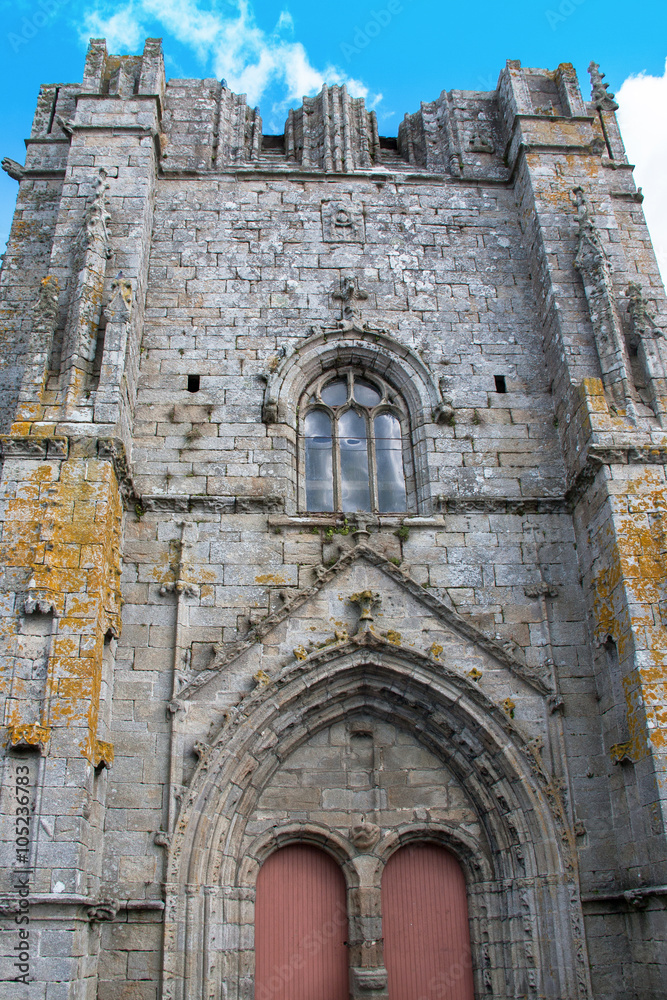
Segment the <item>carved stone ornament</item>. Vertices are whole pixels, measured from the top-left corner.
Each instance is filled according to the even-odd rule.
[[[540,597],[545,597],[554,598],[558,597],[559,593],[558,588],[554,585],[543,581],[537,584],[524,586],[524,595],[533,599]]]
[[[441,400],[434,408],[432,412],[432,416],[433,422],[439,425],[446,425],[453,426],[455,421],[455,415],[452,398],[446,391],[447,380],[441,378],[439,385]]]
[[[355,992],[369,992],[376,993],[380,991],[386,992],[387,986],[387,970],[381,967],[369,968],[363,968],[353,968],[351,971]]]
[[[380,838],[381,832],[379,826],[367,822],[363,822],[352,827],[349,832],[349,836],[352,843],[361,851],[367,851],[371,849],[376,845]]]
[[[130,321],[132,310],[132,285],[130,280],[121,278],[117,278],[111,282],[111,293],[109,302],[105,308],[104,313],[106,318],[109,323],[126,323]]]
[[[609,269],[609,262],[598,233],[590,217],[588,205],[582,187],[577,187],[572,190],[572,201],[577,211],[577,220],[579,228],[579,243],[574,265],[578,270]]]
[[[9,744],[11,748],[23,748],[38,751],[45,753],[50,736],[51,727],[35,724],[17,724],[8,726]]]
[[[452,153],[449,157],[449,166],[452,176],[457,177],[462,177],[462,161],[459,153]]]
[[[38,614],[47,614],[51,613],[57,616],[57,596],[48,591],[41,590],[37,591],[31,589],[26,596],[23,603],[24,612],[28,615]]]
[[[633,762],[633,744],[631,740],[615,744],[610,747],[610,756],[614,765]]]
[[[17,916],[21,911],[21,905],[18,898],[10,896],[2,896],[0,899],[0,916],[7,918]]]
[[[470,136],[468,143],[468,149],[472,152],[492,154],[495,152],[495,145],[491,137],[484,133],[479,129],[475,129]]]
[[[516,703],[509,697],[502,702],[502,707],[505,712],[510,718],[514,718],[514,715],[516,707]]]
[[[2,169],[13,179],[20,182],[23,178],[26,169],[16,161],[8,157],[2,158]]]
[[[171,844],[171,836],[167,831],[160,830],[155,833],[153,838],[155,845],[161,847],[165,848],[169,848]]]
[[[113,899],[103,899],[92,905],[87,908],[87,916],[90,923],[108,921],[113,921],[118,913],[119,907],[118,901]]]
[[[657,325],[655,319],[649,310],[647,301],[644,297],[642,287],[638,282],[629,281],[625,294],[627,301],[627,311],[631,327],[630,341],[634,347],[638,346],[641,339],[648,336],[664,338],[664,334]]]
[[[340,325],[342,329],[350,329],[356,325],[361,326],[362,321],[360,308],[357,303],[368,300],[368,292],[359,288],[357,277],[346,276],[341,278],[339,288],[332,293],[332,299],[341,302],[341,316]]]
[[[270,397],[264,401],[262,412],[262,421],[266,424],[273,424],[278,422],[278,401],[274,397]]]
[[[381,600],[381,596],[379,593],[366,590],[349,596],[350,602],[357,604],[360,610],[358,633],[368,631],[374,619],[373,614],[373,609],[379,607]]]
[[[605,388],[610,394],[617,412],[624,413],[630,421],[636,421],[636,408],[634,403],[629,362],[621,320],[617,309],[612,277],[612,268],[596,228],[590,217],[588,205],[582,187],[572,189],[572,201],[576,208],[579,232],[578,247],[573,266],[580,272],[588,306]]]
[[[57,279],[53,276],[47,276],[41,280],[38,300],[35,318],[36,328],[41,331],[45,331],[50,330],[55,322],[57,315],[59,291],[59,284]]]
[[[70,139],[73,133],[74,127],[73,123],[62,118],[62,116],[56,114],[54,118],[55,123],[56,123],[65,135]]]
[[[364,242],[365,238],[363,212],[349,202],[335,202],[323,202],[321,207],[323,236],[324,242],[339,243]]]
[[[609,84],[603,82],[605,74],[600,72],[598,64],[592,61],[589,65],[588,70],[591,80],[592,91],[591,98],[596,108],[600,111],[616,111],[619,107],[614,98],[615,94],[608,92]]]
[[[629,905],[635,909],[645,909],[648,904],[650,896],[650,892],[640,890],[639,888],[634,890],[626,890],[623,894],[624,899]]]
[[[107,226],[110,217],[106,203],[106,193],[109,187],[106,169],[100,168],[95,184],[95,189],[93,198],[86,210],[84,218],[84,230],[90,242],[99,241],[102,245],[107,246],[109,240]]]
[[[103,767],[110,768],[114,760],[114,748],[113,743],[99,739],[95,739],[92,745],[90,758],[91,762],[95,768]]]
[[[604,140],[601,136],[595,136],[591,142],[589,147],[592,154],[599,156],[606,152],[607,148],[606,144]]]

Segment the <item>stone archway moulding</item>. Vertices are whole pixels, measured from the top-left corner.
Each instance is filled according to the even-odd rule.
[[[381,330],[372,330],[355,325],[348,329],[331,332],[324,330],[314,333],[280,363],[275,372],[270,375],[265,392],[264,419],[267,423],[283,423],[297,431],[297,408],[301,395],[312,381],[326,371],[350,365],[365,367],[385,377],[404,397],[410,411],[412,431],[416,431],[422,424],[430,422],[434,408],[440,403],[440,396],[427,367],[414,352]]]
[[[338,658],[288,666],[272,683],[258,689],[241,703],[196,771],[177,823],[170,850],[165,921],[163,1000],[221,1000],[223,979],[227,999],[236,1000],[252,988],[243,976],[252,965],[252,910],[255,890],[248,883],[246,820],[263,789],[289,754],[316,732],[355,713],[364,712],[408,729],[444,762],[468,793],[484,830],[484,842],[468,845],[461,857],[471,878],[471,919],[479,989],[491,987],[498,997],[588,998],[589,989],[573,841],[559,795],[513,723],[472,682],[423,656],[423,663],[395,648],[380,651],[363,647],[341,650]],[[330,837],[329,850],[343,860],[348,850],[340,836],[301,828],[303,837]],[[495,926],[486,944],[482,939],[482,927]],[[298,830],[282,831],[284,837],[298,837]],[[446,829],[432,832],[446,842]],[[391,843],[391,830],[379,844]],[[560,954],[551,953],[558,941]]]
[[[407,405],[410,443],[407,474],[412,502],[418,511],[427,512],[431,504],[431,487],[428,454],[428,438],[436,433],[434,423],[442,403],[430,372],[418,355],[380,329],[373,329],[353,323],[346,323],[339,327],[318,330],[287,355],[268,378],[261,419],[269,426],[269,433],[278,433],[294,450],[295,464],[291,489],[286,499],[286,511],[295,510],[299,505],[299,482],[303,482],[305,472],[303,455],[298,455],[297,446],[299,431],[299,405],[308,386],[322,374],[352,367],[381,376],[400,393]]]

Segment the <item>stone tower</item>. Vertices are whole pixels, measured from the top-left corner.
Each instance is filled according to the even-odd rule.
[[[493,92],[449,91],[405,117],[396,139],[379,136],[375,115],[342,87],[327,87],[290,113],[282,136],[263,136],[260,113],[216,80],[165,80],[160,41],[148,39],[141,57],[111,56],[100,39],[90,44],[82,84],[42,86],[24,166],[4,160],[20,191],[1,280],[2,394],[1,574],[3,998],[30,1000],[321,1000],[305,977],[326,975],[325,999],[656,1000],[665,996],[667,533],[667,303],[607,86],[593,63],[591,101],[583,99],[571,64],[547,72],[508,61]]]

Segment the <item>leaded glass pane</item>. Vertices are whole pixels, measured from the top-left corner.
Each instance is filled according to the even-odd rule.
[[[378,508],[380,512],[401,512],[406,510],[406,490],[402,454],[401,429],[398,419],[389,413],[384,413],[375,417],[374,424],[377,474]]]
[[[354,385],[354,398],[359,404],[370,407],[377,406],[381,401],[382,395],[375,386],[365,380],[359,378],[355,378]]]
[[[347,379],[337,379],[324,386],[321,391],[321,397],[324,403],[332,407],[342,405],[347,401],[348,395],[348,388]]]
[[[338,427],[340,459],[342,510],[346,512],[359,511],[371,511],[368,454],[368,448],[365,419],[353,410],[348,410],[340,416]]]
[[[334,511],[333,495],[332,436],[330,417],[321,410],[314,410],[307,414],[305,423],[306,506],[309,511]]]

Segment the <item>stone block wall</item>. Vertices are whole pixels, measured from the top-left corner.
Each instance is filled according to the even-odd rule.
[[[665,784],[664,577],[666,302],[613,109],[594,65],[592,102],[583,101],[572,66],[537,71],[509,61],[494,93],[447,91],[405,118],[396,144],[378,136],[375,118],[341,88],[327,88],[288,116],[284,136],[262,137],[260,113],[217,81],[165,81],[159,43],[149,39],[141,57],[110,57],[102,41],[91,43],[82,84],[42,88],[25,166],[9,166],[20,181],[19,202],[0,284],[7,351],[1,521],[4,732],[2,940],[9,970],[20,905],[11,879],[16,778],[27,766],[31,791],[31,998],[218,1000],[253,996],[256,872],[271,851],[294,841],[319,845],[341,864],[349,894],[351,995],[371,976],[377,1000],[387,996],[379,888],[385,864],[398,846],[427,838],[455,854],[466,877],[476,996],[658,1000],[664,993]],[[318,377],[347,370],[382,379],[401,399],[408,504],[403,512],[309,512],[305,501],[304,412]]]

